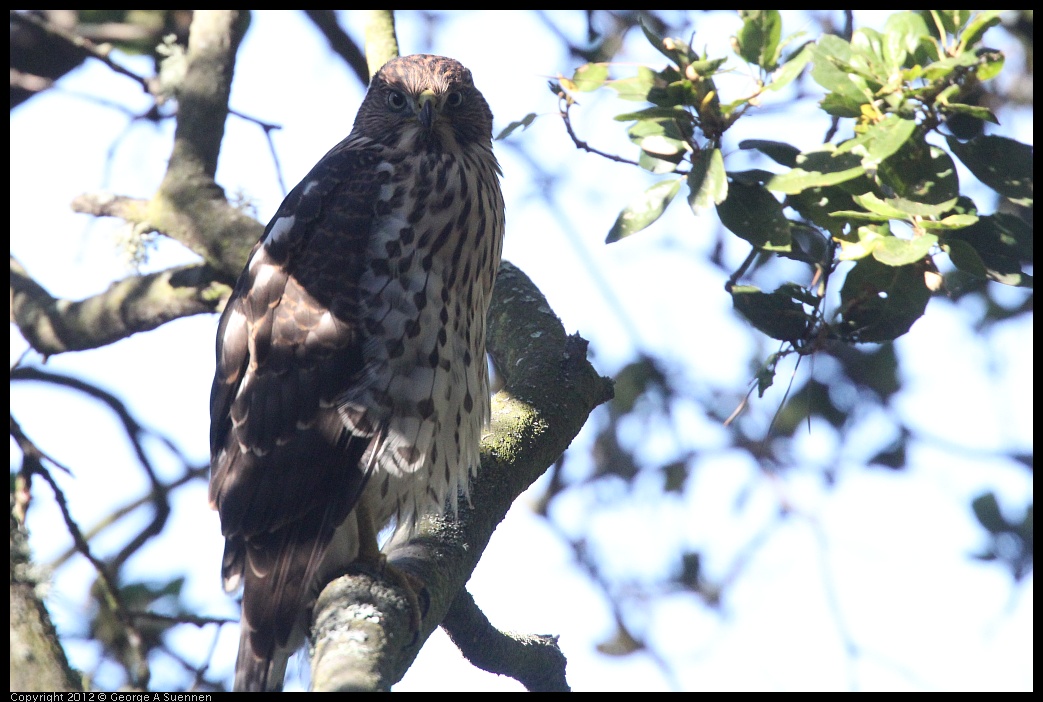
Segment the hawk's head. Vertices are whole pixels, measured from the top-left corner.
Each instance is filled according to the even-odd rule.
[[[470,71],[455,60],[440,56],[417,54],[392,59],[373,77],[370,87],[356,118],[353,133],[393,147],[414,150],[454,151],[465,146],[476,144],[491,147],[492,114],[482,95],[474,86]]]

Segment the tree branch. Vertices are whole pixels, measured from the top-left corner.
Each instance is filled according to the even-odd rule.
[[[365,56],[358,46],[339,24],[334,10],[304,10],[307,16],[325,36],[332,50],[339,55],[356,74],[363,86],[368,86],[370,75]]]
[[[104,346],[139,332],[151,330],[171,320],[196,314],[216,312],[228,292],[228,285],[217,271],[205,264],[191,264],[152,274],[133,276],[114,283],[103,293],[78,301],[55,298],[33,279],[15,258],[10,258],[10,277],[11,319],[34,350],[46,356]]]
[[[10,688],[12,692],[83,692],[82,683],[68,662],[48,613],[41,599],[40,573],[33,567],[30,559],[27,535],[12,511],[10,518],[10,613],[11,671]]]
[[[459,592],[442,623],[444,629],[466,658],[475,666],[485,671],[515,678],[531,692],[570,692],[565,674],[566,660],[558,645],[558,636],[525,635],[501,631],[495,628],[478,606],[469,592],[465,589]]]
[[[184,81],[177,91],[179,107],[173,150],[165,177],[158,191],[148,204],[146,218],[151,227],[183,243],[217,269],[230,275],[238,275],[253,245],[259,238],[263,229],[257,221],[229,204],[214,178],[228,107],[228,100],[234,69],[235,55],[246,25],[247,13],[236,11],[200,10],[195,12],[191,28]]]
[[[416,537],[388,554],[394,566],[420,579],[427,587],[431,602],[416,637],[410,630],[408,602],[388,579],[363,574],[343,576],[326,587],[316,604],[313,630],[312,685],[315,690],[385,690],[402,678],[425,640],[443,620],[474,569],[491,536],[516,498],[566,449],[585,422],[592,409],[612,396],[610,380],[598,376],[586,359],[586,342],[576,335],[568,336],[538,289],[519,269],[504,261],[500,269],[488,318],[488,344],[497,366],[506,379],[506,387],[493,398],[491,432],[482,440],[482,467],[471,488],[472,504],[460,507],[458,518],[427,519]],[[454,629],[455,636],[466,637],[464,632]]]
[[[365,35],[365,46],[369,76],[373,76],[390,60],[399,56],[399,49],[395,32],[394,13],[390,10],[371,10],[366,24]]]

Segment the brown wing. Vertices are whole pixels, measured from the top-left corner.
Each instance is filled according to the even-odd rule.
[[[219,510],[226,547],[222,573],[227,590],[244,585],[242,659],[245,653],[267,678],[277,649],[286,648],[308,607],[316,571],[334,531],[355,505],[367,478],[359,462],[369,438],[352,435],[336,412],[335,399],[358,381],[363,368],[361,315],[357,286],[381,177],[376,168],[378,157],[345,141],[326,155],[285,200],[252,253],[222,316],[218,331],[217,368],[211,394],[211,505]],[[239,670],[237,675],[254,675],[259,671]]]

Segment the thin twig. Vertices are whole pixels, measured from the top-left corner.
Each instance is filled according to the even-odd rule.
[[[567,100],[561,99],[564,104],[564,109],[559,109],[559,113],[562,118],[567,131],[575,146],[581,149],[608,159],[614,161],[641,167],[640,164],[636,161],[602,151],[591,146],[585,141],[579,139],[572,126],[569,114],[569,110],[571,105]]]

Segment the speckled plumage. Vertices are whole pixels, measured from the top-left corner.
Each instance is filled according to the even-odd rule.
[[[466,68],[449,58],[416,54],[391,61],[375,76],[349,136],[327,153],[285,200],[254,250],[220,321],[211,405],[211,503],[219,511],[226,543],[222,574],[228,591],[244,587],[241,639],[235,689],[280,689],[288,655],[301,645],[315,598],[323,586],[362,555],[376,553],[375,533],[392,522],[408,535],[419,517],[454,505],[477,466],[479,436],[490,415],[485,349],[485,318],[502,246],[504,211],[497,164],[491,149],[491,112]]]

